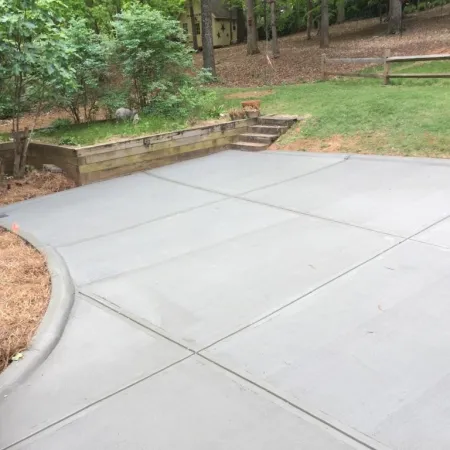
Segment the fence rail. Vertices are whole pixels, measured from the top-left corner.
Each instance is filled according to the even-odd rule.
[[[450,73],[405,73],[399,74],[391,72],[391,64],[401,62],[414,62],[431,61],[450,60],[450,54],[421,55],[401,56],[391,56],[391,50],[385,50],[384,57],[378,57],[352,58],[351,57],[337,58],[327,58],[325,54],[322,55],[321,65],[322,79],[326,80],[328,76],[340,76],[370,78],[378,78],[383,80],[383,84],[388,85],[391,78],[450,78]],[[327,64],[383,64],[383,73],[348,73],[332,71],[327,71]]]

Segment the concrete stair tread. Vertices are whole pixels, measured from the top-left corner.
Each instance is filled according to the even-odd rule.
[[[258,148],[266,148],[268,144],[255,142],[249,142],[239,141],[233,143],[233,146],[240,147],[240,146],[245,147],[254,147],[255,149]]]
[[[269,115],[261,116],[261,119],[265,119],[284,120],[289,120],[295,121],[299,120],[299,116],[295,115],[290,115],[276,114],[273,114]]]
[[[278,138],[278,134],[273,134],[259,133],[255,133],[251,132],[253,133],[244,133],[240,135],[240,137],[244,137],[267,138],[276,139]]]

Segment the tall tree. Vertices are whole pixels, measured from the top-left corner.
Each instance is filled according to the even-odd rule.
[[[336,22],[339,24],[343,23],[345,20],[345,0],[337,0],[336,4],[337,8],[337,15]]]
[[[246,0],[247,12],[247,55],[251,55],[255,54],[260,53],[258,46],[258,39],[256,22],[254,4],[254,0]]]
[[[320,37],[320,48],[329,48],[329,19],[328,4],[328,0],[321,0],[321,14]]]
[[[276,5],[275,0],[269,0],[270,2],[271,19],[272,37],[272,49],[273,57],[277,59],[280,55],[277,33],[276,18]]]
[[[202,29],[202,40],[203,68],[210,70],[212,75],[216,76],[215,60],[214,53],[213,37],[212,24],[212,16],[211,5],[210,0],[201,0],[201,7]]]
[[[312,22],[313,24],[312,17],[312,0],[306,0],[307,16],[307,39],[310,40],[311,38]]]
[[[389,0],[389,12],[388,31],[390,34],[394,34],[400,32],[402,13],[402,4],[401,0]]]
[[[199,47],[198,48],[198,43],[196,27],[195,15],[194,11],[193,0],[189,0],[188,5],[190,18],[193,42],[193,49],[197,51]]]

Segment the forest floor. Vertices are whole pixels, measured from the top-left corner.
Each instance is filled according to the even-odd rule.
[[[404,20],[404,31],[402,35],[387,35],[387,23],[379,23],[379,18],[356,21],[352,21],[330,27],[330,48],[324,50],[319,48],[319,38],[314,32],[311,40],[307,40],[305,31],[279,39],[281,57],[275,60],[266,58],[266,41],[259,41],[260,55],[246,56],[246,44],[216,49],[215,57],[218,76],[221,84],[231,87],[246,87],[301,83],[319,80],[321,75],[320,66],[321,56],[323,52],[329,57],[382,57],[385,49],[390,49],[393,56],[421,54],[450,53],[450,4],[441,8],[436,8],[418,13],[408,14]],[[334,65],[337,70],[354,70],[356,66],[350,67]],[[195,61],[199,67],[202,63],[202,55],[198,54]],[[270,42],[267,53],[270,57]]]

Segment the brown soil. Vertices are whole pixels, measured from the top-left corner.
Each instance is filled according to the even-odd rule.
[[[445,5],[441,12],[441,7],[424,12],[407,15],[404,21],[405,31],[402,36],[386,34],[387,23],[379,24],[379,18],[348,22],[330,27],[330,48],[323,50],[319,48],[319,37],[314,35],[308,42],[305,33],[298,33],[280,39],[281,57],[275,60],[270,57],[270,45],[268,53],[270,63],[266,53],[266,43],[260,40],[259,47],[262,54],[251,56],[246,56],[246,45],[241,45],[217,49],[215,55],[218,77],[225,86],[248,87],[287,83],[299,83],[317,80],[321,78],[320,65],[321,54],[325,53],[330,57],[382,57],[385,49],[391,49],[393,55],[404,55],[446,53],[450,51],[449,33],[450,25],[450,5]],[[356,66],[332,64],[335,71],[354,71]],[[198,54],[195,61],[199,67],[202,63],[202,55]],[[236,98],[240,98],[237,92]]]
[[[69,189],[75,187],[75,183],[71,180],[61,173],[52,173],[48,172],[32,171],[25,176],[24,179],[18,180],[9,179],[0,184],[0,206],[14,203],[36,197]]]
[[[47,308],[50,294],[50,278],[44,258],[41,254],[16,235],[0,228],[0,361],[0,372],[6,368],[13,356],[20,357],[20,353],[27,348]]]

